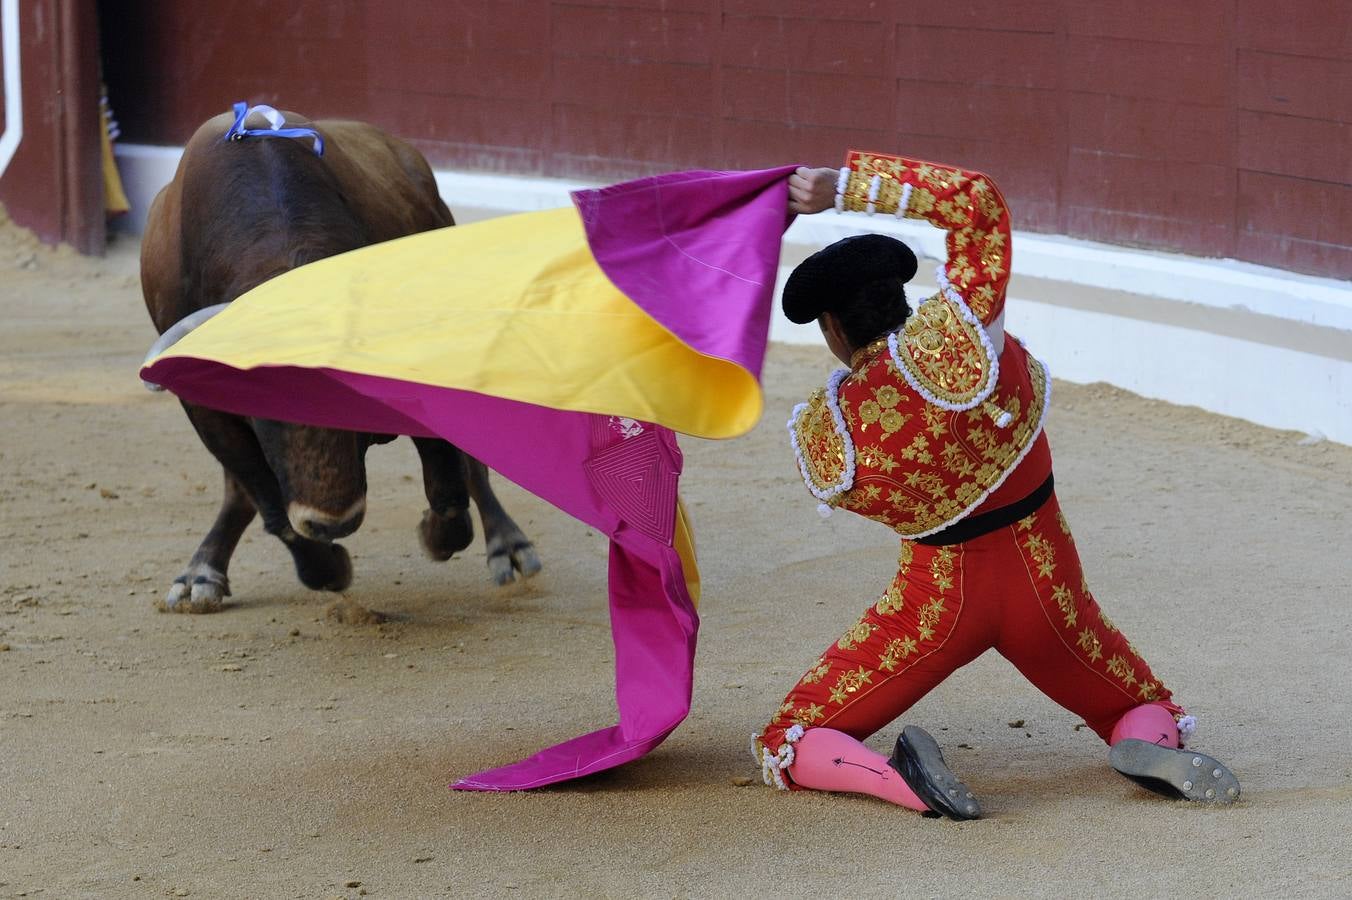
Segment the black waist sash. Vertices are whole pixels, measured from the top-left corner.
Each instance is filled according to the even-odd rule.
[[[948,546],[971,540],[1015,523],[1037,511],[1053,494],[1053,475],[1049,473],[1045,481],[1029,495],[1014,503],[982,514],[969,516],[932,535],[915,539],[916,543],[931,546]]]

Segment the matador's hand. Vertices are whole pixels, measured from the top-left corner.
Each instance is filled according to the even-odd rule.
[[[833,207],[838,173],[836,169],[799,167],[789,178],[789,211],[796,213],[807,214],[816,213]]]

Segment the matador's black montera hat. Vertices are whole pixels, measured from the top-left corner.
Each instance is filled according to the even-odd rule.
[[[918,263],[914,252],[904,243],[894,238],[877,234],[865,234],[842,239],[813,254],[795,268],[785,286],[782,298],[783,312],[790,321],[800,324],[812,322],[822,314],[848,302],[867,286],[875,282],[895,280],[903,284],[915,276]]]

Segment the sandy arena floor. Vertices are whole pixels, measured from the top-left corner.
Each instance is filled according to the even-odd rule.
[[[798,482],[781,430],[788,409],[830,370],[824,350],[775,347],[766,373],[767,415],[752,435],[726,444],[687,440],[684,489],[697,525],[706,594],[693,715],[650,757],[579,784],[517,796],[450,793],[449,780],[614,720],[602,539],[499,478],[504,501],[537,543],[546,571],[529,585],[494,589],[477,543],[468,556],[440,565],[422,558],[414,531],[424,503],[410,442],[372,449],[368,522],[346,542],[357,569],[350,604],[390,615],[387,624],[349,624],[334,598],[301,588],[280,545],[253,526],[234,558],[232,604],[215,616],[162,615],[152,607],[196,546],[219,504],[220,474],[171,397],[144,392],[135,371],[154,334],[139,298],[135,244],[121,238],[99,262],[45,250],[0,225],[0,896],[80,897],[783,896],[1338,897],[1352,896],[1352,766],[1348,693],[1352,680],[1352,450],[1142,399],[1103,386],[1056,385],[1051,423],[1059,490],[1099,601],[1202,723],[1196,745],[1230,762],[1245,787],[1241,804],[1218,811],[1159,800],[1108,771],[1100,743],[991,654],[960,673],[904,717],[931,730],[983,802],[989,818],[965,824],[928,820],[872,800],[806,793],[779,795],[756,782],[746,743],[804,668],[873,600],[894,571],[895,543],[883,528],[841,514],[823,522]],[[888,748],[896,727],[873,739]]]

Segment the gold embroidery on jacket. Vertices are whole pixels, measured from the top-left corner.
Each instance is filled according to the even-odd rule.
[[[825,492],[839,483],[845,470],[845,446],[835,428],[835,424],[823,388],[812,393],[806,406],[795,419],[793,426],[800,451],[806,464],[807,473],[815,487]]]
[[[957,406],[967,405],[978,397],[989,394],[996,368],[981,337],[980,326],[969,321],[946,295],[937,294],[920,303],[903,327],[898,344],[900,363],[919,386],[941,401]],[[960,283],[961,275],[949,274],[955,285]]]
[[[1013,420],[1002,429],[979,409],[955,413],[924,402],[915,407],[919,413],[895,433],[887,433],[875,422],[866,431],[873,436],[865,443],[862,421],[857,435],[856,475],[853,488],[840,497],[839,505],[883,522],[906,538],[928,533],[953,522],[976,504],[1009,471],[1036,436],[1045,412],[1046,372],[1036,359],[1027,357],[1027,387],[1000,389],[995,397],[1002,409],[1008,410]],[[889,354],[882,354],[862,366],[868,377],[841,390],[860,409],[870,401],[882,412],[879,396],[891,401],[891,395],[877,387],[880,379],[899,379]],[[1031,516],[1020,527],[1028,528],[1035,519]],[[900,401],[897,409],[916,399],[912,393],[909,401]],[[905,398],[909,392],[902,388],[899,392]]]
[[[904,183],[913,186],[904,216],[924,220],[949,232],[946,244],[950,262],[947,268],[950,282],[959,289],[969,307],[984,323],[989,321],[1008,274],[1008,215],[999,191],[984,174],[917,160],[906,160],[896,156],[854,152],[847,156],[848,176],[842,199],[846,211],[866,211],[875,176],[878,182],[873,210],[882,214],[896,214],[903,194]]]

